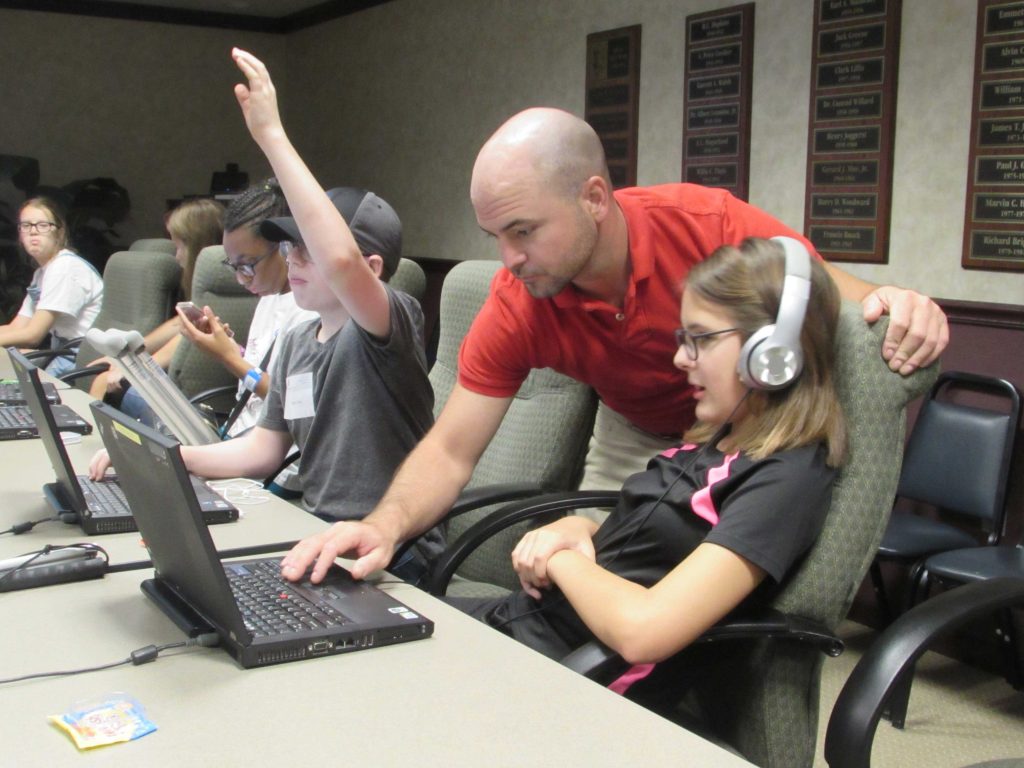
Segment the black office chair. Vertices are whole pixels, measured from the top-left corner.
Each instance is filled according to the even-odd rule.
[[[834,706],[827,726],[824,749],[825,758],[830,768],[869,768],[874,736],[887,699],[897,692],[903,675],[912,674],[914,664],[934,639],[982,617],[1024,605],[1024,578],[1003,578],[980,582],[949,591],[906,612],[880,635],[857,664],[844,685]],[[1024,760],[1012,764],[1024,767]]]
[[[1020,411],[1020,396],[1013,384],[1005,380],[961,372],[942,373],[924,401],[905,453],[896,499],[919,501],[979,526],[983,538],[951,523],[912,513],[896,513],[891,517],[870,572],[878,602],[888,621],[894,617],[881,572],[881,562],[896,562],[910,566],[905,607],[912,605],[925,559],[941,551],[1000,544],[1004,533],[1006,493],[1010,463]],[[964,403],[964,393],[978,393],[996,401],[995,410]]]

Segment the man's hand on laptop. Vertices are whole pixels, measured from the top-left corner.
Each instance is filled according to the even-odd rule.
[[[102,479],[107,470],[112,464],[106,449],[99,449],[90,461],[89,468],[89,475],[90,479],[97,481]]]
[[[351,557],[355,560],[349,570],[354,578],[362,579],[374,571],[385,568],[393,557],[395,546],[374,524],[363,521],[343,521],[335,524],[325,531],[302,540],[281,560],[282,577],[292,581],[299,581],[304,577],[308,568],[313,565],[310,581],[317,584],[321,581],[336,558],[340,556]]]

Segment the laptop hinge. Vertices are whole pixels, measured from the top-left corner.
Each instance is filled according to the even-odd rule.
[[[140,586],[143,593],[157,604],[172,621],[190,638],[217,631],[210,623],[183,600],[159,578],[145,579]]]

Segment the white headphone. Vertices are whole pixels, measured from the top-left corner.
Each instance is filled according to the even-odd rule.
[[[797,378],[802,368],[803,359],[800,336],[811,287],[811,258],[805,246],[796,239],[781,236],[770,239],[783,247],[785,254],[785,277],[776,322],[758,329],[745,343],[741,350],[737,368],[741,381],[751,389],[774,390],[785,388]]]

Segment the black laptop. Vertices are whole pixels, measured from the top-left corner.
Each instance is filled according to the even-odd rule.
[[[16,379],[0,379],[0,406],[19,405],[25,405],[26,401],[19,383]],[[47,401],[52,404],[57,404],[61,403],[61,398],[54,383],[48,382],[43,382],[42,386]]]
[[[280,559],[274,558],[221,562],[200,513],[177,442],[97,401],[91,405],[96,425],[121,476],[121,483],[132,506],[155,568],[154,578],[143,583],[142,589],[181,627],[193,636],[212,630],[219,635],[222,645],[245,667],[262,666],[426,638],[433,633],[433,623],[375,586],[354,579],[336,564],[320,584],[286,582],[279,576]]]
[[[52,414],[53,407],[44,398],[38,368],[16,350],[10,350],[9,357],[32,415],[56,476],[56,482],[44,485],[44,494],[60,517],[68,522],[77,522],[87,535],[130,532],[138,530],[134,518],[116,476],[110,475],[99,481],[75,474]],[[206,524],[225,523],[239,519],[237,508],[207,486],[200,478],[192,477],[192,482],[200,502]]]
[[[25,405],[0,406],[0,440],[12,440],[34,438],[39,437],[39,431],[29,406]],[[59,404],[50,407],[56,426],[59,431],[80,433],[84,435],[91,434],[92,426],[67,405]]]

